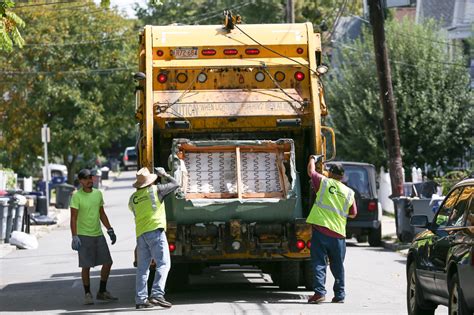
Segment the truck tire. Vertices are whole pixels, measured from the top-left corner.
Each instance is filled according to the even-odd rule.
[[[314,283],[313,285],[314,279],[314,271],[313,267],[312,262],[308,260],[309,261],[304,261],[301,263],[302,269],[302,280],[300,284],[304,286],[307,290],[312,291],[314,290]]]
[[[371,229],[369,233],[368,240],[370,246],[372,247],[376,247],[381,246],[382,242],[382,235],[381,226],[378,227],[380,228],[375,229]]]
[[[280,263],[280,268],[279,285],[280,289],[285,290],[295,290],[298,288],[300,277],[300,262],[296,261],[285,261]]]
[[[167,290],[172,291],[176,291],[181,290],[186,287],[189,283],[189,268],[188,264],[172,264],[171,269],[168,275],[166,286]]]
[[[356,239],[358,243],[363,243],[367,242],[367,235],[356,235]]]

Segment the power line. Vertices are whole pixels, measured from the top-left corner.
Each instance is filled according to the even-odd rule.
[[[118,36],[116,37],[99,40],[85,41],[74,42],[68,43],[57,43],[59,44],[51,43],[40,43],[26,44],[23,46],[28,46],[35,47],[33,46],[48,47],[54,46],[57,47],[71,46],[80,45],[85,45],[102,43],[116,41],[123,41],[130,38],[135,37],[137,36],[135,35],[124,35],[122,36]]]
[[[125,71],[129,71],[133,69],[126,67],[122,67],[120,68],[116,68],[94,69],[73,70],[57,71],[7,71],[9,70],[4,71],[0,71],[0,73],[7,75],[17,75],[34,74],[40,75],[63,74],[76,74],[99,73],[107,73]]]
[[[18,6],[13,7],[12,9],[23,8],[35,7],[40,6],[54,5],[61,4],[68,4],[78,2],[83,2],[79,0],[72,0],[70,1],[66,1],[50,2],[38,3],[34,4],[30,4]]]

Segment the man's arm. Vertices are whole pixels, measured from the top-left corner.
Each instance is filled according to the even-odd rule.
[[[100,219],[102,223],[107,229],[107,230],[111,229],[111,226],[109,222],[108,218],[106,214],[103,206],[101,206],[99,212],[100,210]]]
[[[354,218],[357,216],[357,209],[356,200],[354,199],[353,203],[349,209],[349,212],[348,217],[353,219]]]
[[[311,155],[309,160],[307,168],[308,175],[310,178],[312,182],[312,186],[313,186],[315,192],[318,192],[321,182],[323,175],[317,172],[316,169],[316,156]]]
[[[70,227],[72,235],[72,236],[76,236],[77,234],[77,225],[78,209],[74,208],[71,207],[70,210],[71,210]]]
[[[161,203],[165,197],[170,193],[177,189],[179,186],[178,182],[171,176],[167,173],[163,171],[159,170],[161,171],[157,174],[163,178],[164,178],[169,182],[165,184],[159,184],[155,185],[157,186],[158,196]]]

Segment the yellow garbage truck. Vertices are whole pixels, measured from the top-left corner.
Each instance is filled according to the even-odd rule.
[[[150,168],[165,166],[180,183],[180,188],[165,200],[168,223],[167,235],[172,259],[172,268],[168,283],[179,285],[187,282],[190,275],[201,271],[208,266],[223,264],[255,265],[271,275],[273,281],[283,289],[294,289],[301,285],[312,288],[310,253],[311,227],[304,222],[311,206],[311,188],[306,169],[308,158],[311,154],[322,154],[328,161],[335,153],[334,134],[330,128],[321,125],[321,118],[327,114],[320,77],[328,69],[321,61],[321,39],[310,23],[297,24],[235,25],[224,27],[220,25],[158,26],[145,26],[139,37],[139,71],[134,76],[137,81],[136,104],[138,165]]]

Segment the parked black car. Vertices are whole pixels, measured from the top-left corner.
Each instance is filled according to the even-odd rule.
[[[345,172],[343,182],[354,190],[358,213],[355,219],[348,219],[346,227],[346,233],[347,237],[355,236],[358,242],[364,242],[368,240],[370,246],[380,246],[382,237],[381,228],[381,220],[382,212],[378,202],[376,182],[376,173],[375,168],[372,164],[355,162],[337,161],[343,165]],[[328,167],[333,163],[329,162],[325,166]]]
[[[416,227],[428,228],[416,236],[409,250],[407,260],[407,306],[409,314],[433,314],[438,304],[449,306],[449,314],[472,315],[474,311],[474,203],[473,199],[474,187],[474,179],[466,179],[455,185],[447,195],[434,217],[433,222],[429,222],[427,216],[421,215],[416,215],[411,218],[411,224]]]

